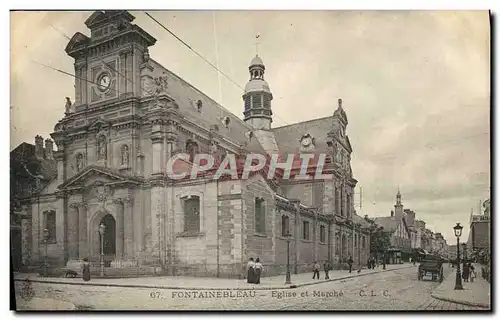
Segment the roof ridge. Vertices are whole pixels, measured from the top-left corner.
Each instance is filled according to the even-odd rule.
[[[271,131],[288,127],[296,125],[308,123],[310,122],[324,120],[329,118],[333,118],[333,116],[324,116],[326,117],[317,118],[305,121],[299,122],[294,123],[285,125],[284,126],[276,127],[272,128]]]
[[[240,122],[249,129],[254,129],[242,119],[237,116],[237,115],[217,102],[212,98],[193,85],[189,82],[185,80],[181,77],[172,71],[165,67],[160,63],[153,59],[151,58],[149,59],[156,63],[163,68],[168,72],[190,87],[209,100],[218,108],[224,111],[229,113]]]

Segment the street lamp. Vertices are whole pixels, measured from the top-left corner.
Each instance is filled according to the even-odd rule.
[[[291,234],[289,233],[288,232],[285,236],[285,238],[287,242],[287,264],[286,275],[286,279],[285,284],[291,284],[290,264],[290,250]]]
[[[456,277],[455,290],[463,290],[461,275],[460,266],[460,245],[459,240],[462,233],[462,231],[463,227],[458,222],[454,228],[453,227],[455,235],[457,238],[457,266]]]
[[[105,226],[102,222],[99,227],[99,231],[101,242],[100,267],[100,275],[103,276],[104,276],[104,239],[103,239],[105,231]]]
[[[43,240],[45,245],[45,249],[44,266],[44,276],[47,277],[47,267],[48,249],[48,245],[49,231],[46,227],[43,231]]]
[[[358,229],[357,239],[358,249],[358,263],[360,269],[361,267],[361,242],[360,244],[361,240],[360,234],[361,230],[361,226],[360,224],[356,224],[356,226]]]

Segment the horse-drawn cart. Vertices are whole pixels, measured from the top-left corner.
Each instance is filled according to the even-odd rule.
[[[418,268],[418,274],[417,276],[419,281],[422,280],[425,275],[431,274],[433,281],[438,280],[441,282],[443,281],[443,260],[440,256],[430,255],[426,255],[424,259],[421,262]]]

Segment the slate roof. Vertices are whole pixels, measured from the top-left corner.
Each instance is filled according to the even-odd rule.
[[[362,217],[356,214],[354,214],[353,217],[353,222],[356,223],[360,223],[362,227],[366,228],[370,227],[370,223],[369,223]]]
[[[320,118],[293,124],[271,129],[275,135],[277,144],[279,148],[280,154],[285,154],[298,152],[300,148],[300,140],[302,136],[308,133],[315,138],[315,152],[325,151],[328,149],[327,142],[327,133],[333,128],[333,116]]]
[[[20,174],[24,176],[25,174],[32,175],[41,175],[46,180],[50,180],[57,176],[57,162],[53,159],[37,159],[35,155],[35,145],[24,142],[10,152],[11,160],[12,164],[16,163],[19,164],[23,163],[26,164],[26,169],[21,170]],[[44,151],[45,154],[45,148]]]
[[[395,220],[395,217],[376,217],[375,219],[375,223],[383,227],[385,231],[394,231],[396,230],[398,225],[398,221]]]

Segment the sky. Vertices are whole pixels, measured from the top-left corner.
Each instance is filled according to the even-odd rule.
[[[416,218],[425,221],[429,230],[441,232],[450,244],[456,243],[452,228],[458,222],[465,226],[462,238],[467,239],[471,208],[477,214],[479,202],[489,198],[490,178],[490,29],[488,11],[237,11],[175,11],[149,12],[179,37],[230,77],[239,87],[219,73],[142,12],[132,11],[134,22],[158,40],[150,50],[151,57],[202,91],[241,118],[243,110],[242,89],[248,80],[248,64],[258,51],[266,66],[266,79],[273,93],[273,127],[332,115],[337,106],[337,99],[341,97],[349,122],[347,133],[353,148],[352,163],[353,175],[358,181],[355,204],[358,215],[387,216],[394,207],[396,192],[400,189],[404,207],[416,211]],[[65,96],[74,98],[74,78],[36,64],[41,63],[74,74],[73,60],[63,52],[70,38],[75,32],[90,33],[83,22],[93,13],[88,11],[72,12],[11,12],[11,150],[23,142],[33,143],[37,133],[47,138],[64,114]]]

